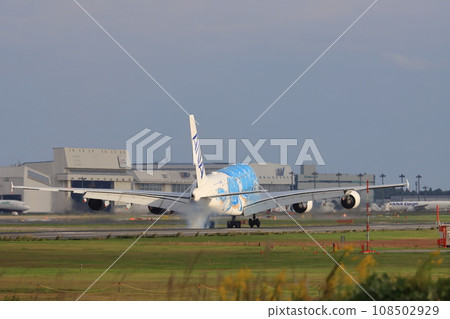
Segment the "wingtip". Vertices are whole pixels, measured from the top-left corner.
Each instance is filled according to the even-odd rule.
[[[410,190],[410,184],[407,178],[406,181],[406,188],[409,192]]]
[[[14,185],[12,181],[10,181],[10,189],[11,195],[14,191]]]

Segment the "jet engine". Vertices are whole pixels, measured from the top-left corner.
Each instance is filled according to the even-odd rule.
[[[159,215],[163,214],[166,210],[167,209],[156,207],[148,206],[149,211],[153,214],[158,215]]]
[[[344,208],[349,209],[355,208],[359,206],[360,202],[360,195],[355,191],[347,191],[343,197],[341,199],[341,204]]]
[[[87,203],[88,203],[89,208],[96,211],[100,210],[104,207],[103,202],[102,200],[98,199],[88,199]]]
[[[313,206],[313,201],[309,201],[306,203],[301,202],[299,203],[293,204],[292,206],[295,212],[300,213],[305,213],[311,211],[311,210]]]

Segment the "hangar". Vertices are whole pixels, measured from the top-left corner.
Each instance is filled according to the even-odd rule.
[[[14,167],[0,168],[0,175],[2,179],[0,186],[1,196],[14,196],[14,199],[21,200],[29,204],[31,212],[64,212],[81,208],[82,198],[75,195],[71,196],[65,193],[52,192],[18,191],[11,195],[9,190],[11,180],[15,185],[36,186],[74,187],[84,187],[118,189],[132,189],[133,176],[126,164],[126,151],[122,150],[82,148],[53,148],[53,161],[25,163]]]

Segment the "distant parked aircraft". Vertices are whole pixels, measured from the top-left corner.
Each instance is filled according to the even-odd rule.
[[[450,210],[450,201],[400,201],[398,202],[390,202],[387,206],[387,211],[435,211],[438,204],[441,210]]]
[[[25,203],[21,201],[13,200],[1,200],[0,203],[0,212],[5,212],[15,214],[13,215],[19,214],[30,209],[30,207]]]

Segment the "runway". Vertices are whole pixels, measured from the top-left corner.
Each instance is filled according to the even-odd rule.
[[[82,227],[48,228],[38,227],[34,228],[24,227],[16,227],[0,231],[0,237],[7,238],[11,238],[26,237],[38,239],[84,239],[107,238],[136,237],[145,232],[144,236],[149,237],[162,237],[179,236],[183,237],[200,236],[217,235],[230,233],[249,234],[262,234],[291,233],[301,233],[305,231],[311,233],[365,231],[366,227],[362,225],[329,225],[325,226],[307,226],[303,228],[296,226],[272,227],[250,228],[249,227],[228,229],[228,228],[203,229],[181,228],[169,228],[165,229],[157,228],[150,228],[147,232],[145,227],[139,228],[129,228],[125,229],[109,228],[96,229],[93,227]],[[375,225],[370,228],[374,231],[389,230],[405,230],[430,229],[436,226],[434,223],[420,224],[409,224]]]

